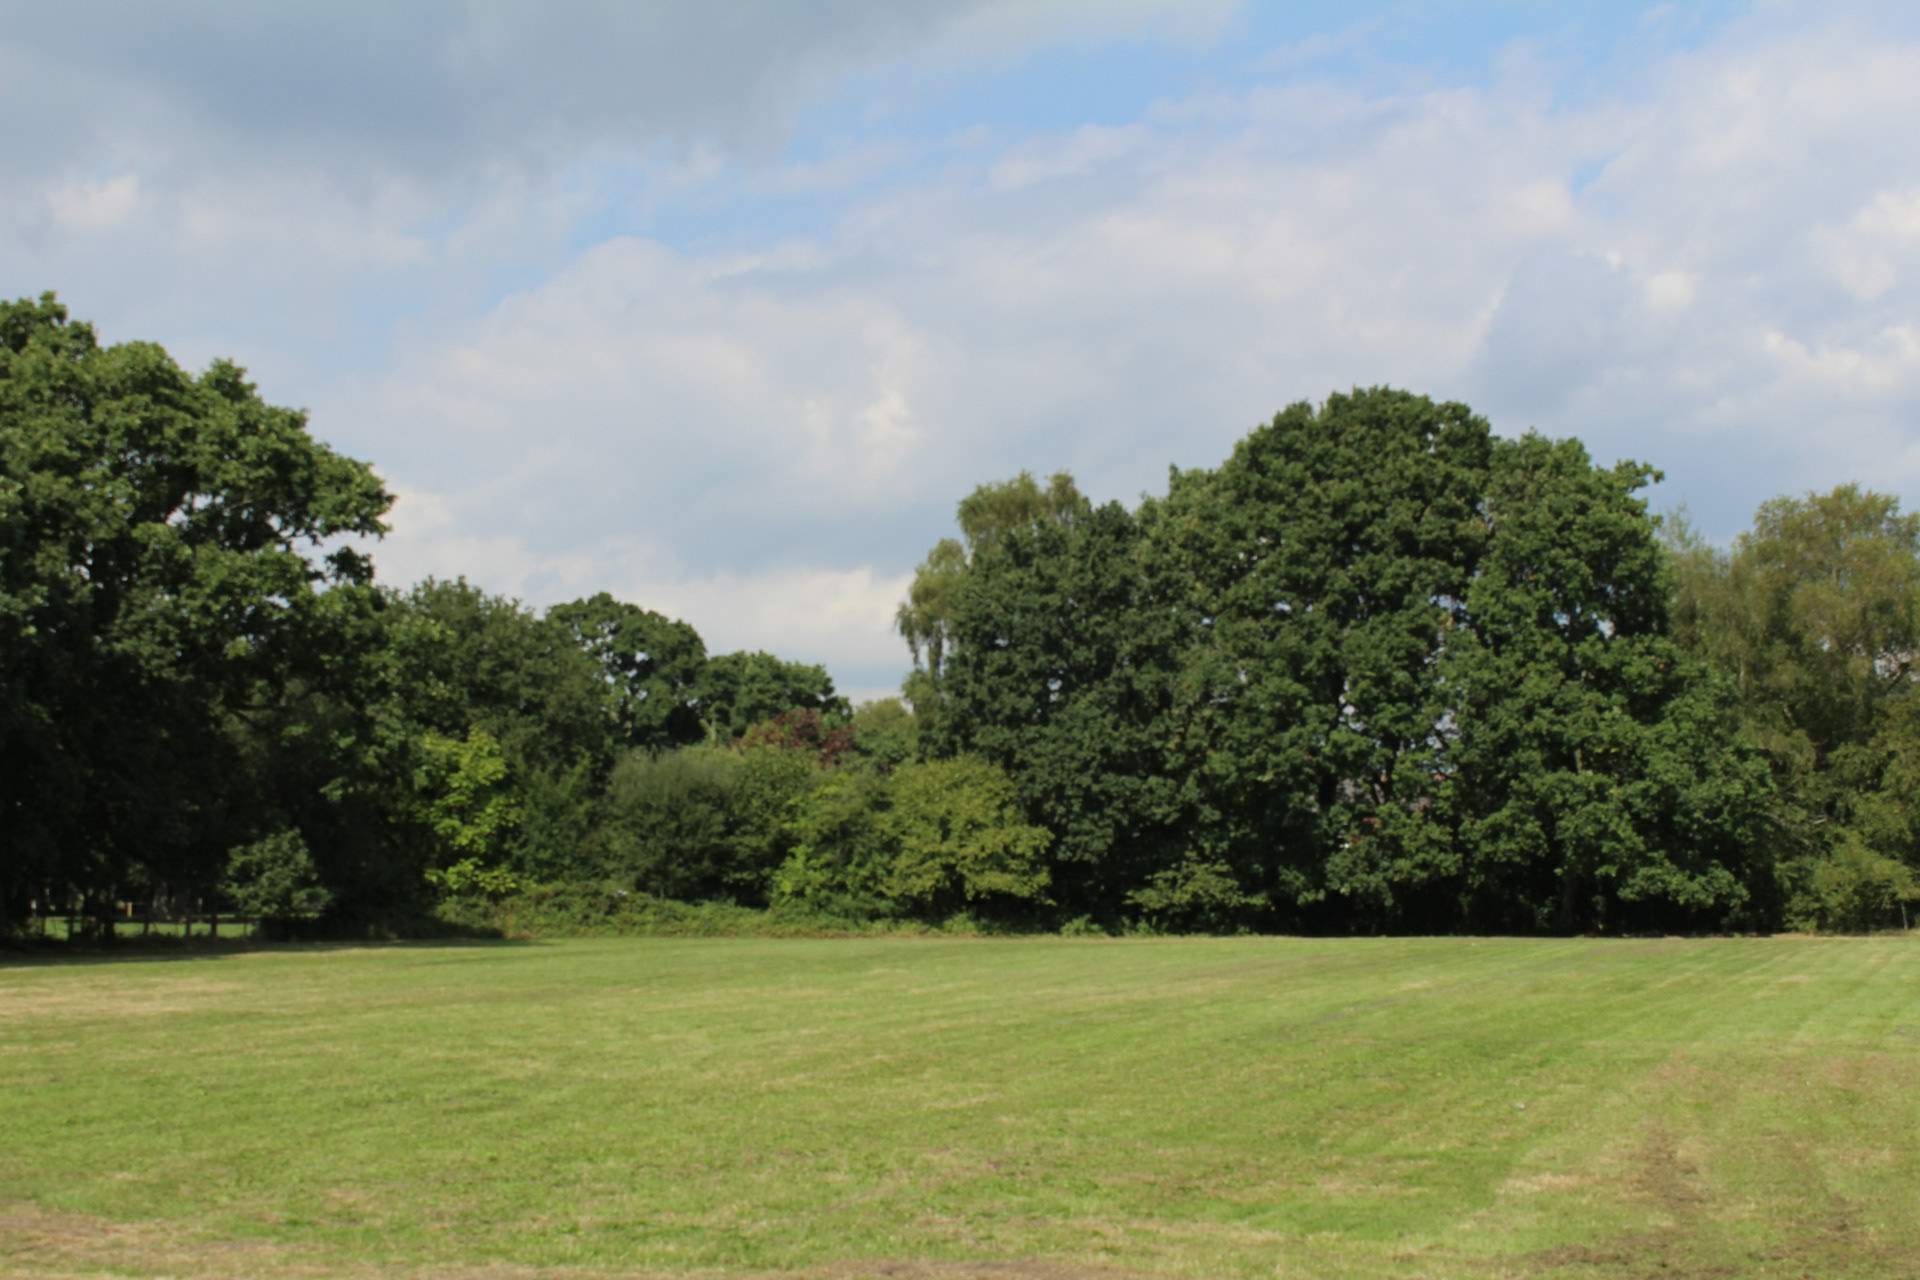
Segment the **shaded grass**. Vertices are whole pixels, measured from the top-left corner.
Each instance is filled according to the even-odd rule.
[[[148,922],[132,919],[115,919],[111,921],[115,940],[136,942],[170,940],[176,941],[191,940],[227,941],[253,938],[258,930],[254,921],[224,916],[220,921],[217,934],[210,932],[209,920],[202,915],[191,922],[157,920]],[[36,922],[24,941],[67,942],[71,933],[69,917],[50,916]],[[90,946],[99,946],[99,940],[91,937],[86,931],[92,925],[85,923],[77,941]]]
[[[1836,940],[613,940],[513,946],[242,951],[172,963],[0,968],[0,1272],[11,1274],[604,1274],[1392,1276],[1879,1276],[1920,1274],[1920,944],[1898,937]]]

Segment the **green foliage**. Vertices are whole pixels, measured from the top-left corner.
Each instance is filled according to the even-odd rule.
[[[883,698],[864,703],[854,711],[851,722],[854,738],[854,749],[860,759],[883,770],[889,770],[918,757],[920,752],[920,733],[916,714],[899,698]]]
[[[739,739],[750,727],[796,708],[839,717],[848,714],[846,700],[835,694],[832,679],[822,666],[784,661],[764,652],[741,652],[714,657],[703,667],[698,688],[698,709],[709,736],[724,743]]]
[[[885,881],[886,896],[921,914],[943,915],[966,909],[1005,909],[1012,903],[1042,901],[1050,878],[1043,858],[1053,839],[1047,830],[1023,822],[1015,786],[1000,768],[981,759],[963,757],[903,765],[892,775],[888,787],[890,804],[879,827],[893,850]]]
[[[1398,896],[1455,870],[1448,856],[1423,839],[1444,768],[1439,728],[1451,708],[1434,662],[1442,634],[1458,624],[1486,528],[1477,518],[1493,447],[1486,424],[1463,406],[1380,389],[1330,397],[1322,408],[1297,404],[1242,441],[1218,472],[1176,474],[1157,528],[1171,563],[1190,587],[1192,641],[1181,665],[1180,770],[1197,778],[1203,812],[1195,843],[1204,861],[1229,864],[1247,892],[1266,898],[1286,919],[1338,892],[1386,910]]]
[[[743,903],[765,903],[774,892],[775,871],[787,860],[795,839],[792,816],[821,776],[818,757],[810,752],[760,744],[738,751],[739,766],[730,804],[735,856],[728,882],[731,895]]]
[[[1860,838],[1847,834],[1830,856],[1797,859],[1782,866],[1782,879],[1786,888],[1785,923],[1790,929],[1864,931],[1896,924],[1903,928],[1909,927],[1909,904],[1920,903],[1920,882],[1909,865],[1874,852]]]
[[[1672,523],[1663,546],[1640,493],[1657,473],[1634,462],[1599,468],[1576,440],[1498,439],[1467,407],[1380,388],[1292,406],[1247,436],[1217,470],[1172,472],[1165,498],[1094,508],[1066,473],[978,486],[918,571],[895,620],[915,660],[904,694],[851,712],[824,668],[754,652],[709,657],[692,627],[602,593],[539,614],[459,579],[377,590],[354,536],[378,533],[388,500],[371,470],[314,442],[300,413],[267,405],[231,364],[190,376],[150,343],[107,347],[49,298],[0,307],[0,928],[21,918],[28,896],[84,896],[98,915],[117,893],[229,893],[355,926],[419,913],[436,887],[462,910],[552,881],[613,885],[611,892],[856,917],[1086,920],[1112,929],[1595,930],[1740,926],[1868,927],[1901,914],[1920,866],[1920,516],[1856,487],[1765,504],[1752,531],[1723,553]]]
[[[221,889],[241,914],[256,920],[284,922],[321,913],[330,905],[333,896],[319,881],[318,872],[305,841],[297,830],[282,829],[230,852]]]
[[[643,893],[692,901],[726,897],[740,864],[735,799],[743,771],[741,755],[720,747],[698,746],[665,753],[635,752],[623,757],[612,773],[607,799],[604,839],[605,873],[609,879]]]
[[[994,762],[1016,780],[1026,815],[1052,832],[1051,880],[1055,896],[1073,908],[1104,918],[1117,918],[1144,879],[1180,859],[1192,811],[1193,781],[1170,765],[1169,748],[1180,732],[1173,715],[1177,672],[1190,631],[1175,605],[1181,595],[1153,559],[1147,523],[1112,503],[1067,524],[1052,522],[1006,533],[973,567],[954,620],[955,649],[948,665],[940,717],[923,735],[936,755],[973,754]]]
[[[461,740],[428,733],[421,740],[414,782],[424,826],[432,834],[441,853],[437,861],[464,859],[490,860],[498,856],[508,834],[519,823],[520,801],[510,784],[509,767],[499,743],[487,730],[475,727]]]
[[[1243,931],[1245,922],[1265,901],[1246,890],[1232,868],[1226,862],[1189,856],[1170,866],[1151,871],[1142,885],[1127,894],[1127,904],[1141,912],[1140,922],[1157,932],[1188,932],[1231,933]]]
[[[1062,909],[1112,920],[1137,909],[1159,927],[1593,928],[1731,920],[1771,890],[1765,860],[1755,855],[1770,787],[1763,766],[1735,741],[1729,696],[1667,639],[1667,564],[1637,491],[1652,474],[1635,464],[1596,469],[1577,442],[1499,441],[1467,408],[1376,389],[1291,408],[1243,440],[1218,471],[1174,473],[1168,495],[1132,516],[1115,506],[1007,529],[975,556],[955,594],[933,752],[981,754],[1015,778],[1027,816],[1054,834],[1052,890]]]
[[[886,778],[872,771],[844,769],[823,775],[793,803],[788,820],[792,849],[773,877],[771,899],[774,906],[852,918],[880,918],[898,913],[889,881],[889,866],[896,855],[895,839],[886,822],[892,793]]]
[[[566,769],[538,769],[518,781],[519,815],[505,843],[505,862],[522,878],[541,882],[561,879],[592,867],[598,862],[597,843],[599,836],[602,783],[585,759]]]
[[[1897,499],[1847,485],[1831,492],[1769,501],[1730,552],[1717,551],[1679,525],[1668,538],[1675,576],[1675,633],[1681,643],[1710,662],[1736,690],[1744,733],[1763,748],[1777,786],[1771,836],[1780,858],[1785,919],[1796,928],[1861,928],[1886,923],[1897,914],[1920,856],[1920,709],[1915,700],[1914,656],[1920,649],[1920,515],[1901,515]]]
[[[521,880],[506,868],[487,866],[475,857],[467,857],[444,868],[431,869],[426,874],[429,883],[443,893],[455,897],[477,897],[497,901],[521,891],[524,886]]]
[[[661,749],[698,742],[703,735],[697,701],[706,655],[704,643],[691,626],[602,593],[548,610],[548,621],[565,629],[598,666],[611,691],[610,709],[616,723],[618,743],[624,748]]]
[[[436,915],[444,925],[464,932],[546,940],[595,937],[816,938],[850,936],[925,935],[937,927],[943,932],[967,932],[894,917],[854,916],[814,910],[791,901],[768,907],[752,907],[724,901],[686,902],[594,883],[525,884],[516,892],[496,900],[473,896],[442,901]]]
[[[1871,740],[1889,703],[1908,697],[1915,652],[1920,652],[1920,514],[1901,515],[1897,499],[1844,485],[1825,495],[1775,499],[1761,506],[1752,529],[1726,554],[1682,537],[1677,550],[1676,637],[1735,678],[1753,736],[1792,774],[1820,770],[1830,751]]]
[[[1049,525],[1065,526],[1086,515],[1092,506],[1079,491],[1071,475],[1063,471],[1053,474],[1043,489],[1029,472],[1023,471],[1010,481],[982,484],[958,504],[957,517],[970,559],[992,551],[1002,538],[1017,531],[1033,529]]]
[[[370,564],[341,539],[379,532],[389,498],[367,465],[337,455],[310,437],[302,413],[266,404],[238,367],[221,360],[197,376],[184,372],[154,343],[105,346],[50,296],[0,305],[0,812],[6,813],[6,851],[0,859],[0,916],[21,909],[28,888],[99,892],[130,876],[209,889],[224,871],[219,852],[252,835],[233,821],[247,806],[227,724],[324,661],[316,619],[326,594],[317,587],[365,582]]]
[[[566,769],[585,759],[597,770],[609,764],[615,749],[616,698],[603,670],[564,623],[542,619],[516,601],[490,595],[463,580],[426,580],[388,602],[386,628],[388,717],[405,723],[403,731],[423,730],[458,739],[477,727],[494,737],[517,775],[541,768]]]
[[[916,570],[907,598],[899,607],[895,621],[896,628],[907,642],[916,669],[922,665],[933,680],[937,681],[943,669],[954,608],[954,599],[967,571],[967,552],[962,543],[950,538],[942,538]]]
[[[958,595],[973,562],[1014,532],[1052,525],[1067,526],[1092,509],[1067,472],[1055,473],[1044,488],[1025,470],[1012,480],[981,485],[959,503],[957,518],[965,542],[942,538],[913,576],[908,595],[896,614],[896,628],[908,644],[917,671],[924,670],[926,681],[911,697],[917,709],[928,710],[936,700],[958,606]]]
[[[1469,909],[1487,927],[1591,928],[1628,923],[1675,925],[1724,919],[1744,907],[1766,869],[1754,865],[1771,792],[1763,763],[1738,744],[1731,695],[1668,639],[1665,559],[1637,491],[1652,475],[1636,463],[1596,469],[1579,443],[1529,436],[1497,446],[1485,509],[1489,535],[1460,628],[1449,636],[1441,677],[1460,697],[1452,716],[1447,803],[1461,820]]]

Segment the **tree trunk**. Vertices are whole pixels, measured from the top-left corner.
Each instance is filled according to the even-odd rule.
[[[1570,934],[1576,931],[1575,912],[1578,899],[1579,877],[1571,867],[1563,869],[1560,898],[1557,910],[1557,927],[1560,931]]]

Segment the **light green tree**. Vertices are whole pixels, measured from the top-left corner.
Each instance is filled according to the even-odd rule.
[[[962,757],[902,765],[891,777],[884,827],[894,850],[885,885],[888,896],[915,911],[936,916],[977,907],[1006,909],[1011,904],[1042,901],[1049,879],[1045,856],[1052,839],[1049,831],[1023,821],[1017,789],[1004,772],[983,759]]]
[[[469,859],[483,865],[497,861],[506,839],[520,820],[520,803],[512,785],[508,763],[498,741],[486,730],[475,726],[460,740],[429,732],[421,739],[414,781],[424,827],[432,834],[440,851],[434,862],[441,867]]]

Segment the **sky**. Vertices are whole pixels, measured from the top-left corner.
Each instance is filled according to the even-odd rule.
[[[1357,386],[1392,385],[1473,405],[1501,433],[1581,437],[1601,464],[1633,457],[1663,470],[1650,502],[1730,541],[1765,499],[1858,482],[1916,505],[1920,466],[1920,7],[1902,3],[1237,3],[1232,0],[757,0],[684,3],[304,0],[287,4],[5,0],[0,28],[0,297],[54,292],[108,341],[155,340],[192,369],[224,356],[245,365],[268,401],[307,409],[315,436],[374,465],[398,500],[374,559],[386,584],[457,575],[538,608],[602,590],[693,623],[713,652],[755,648],[826,666],[855,700],[892,692],[910,661],[890,622],[915,567],[976,483],[1067,469],[1096,501],[1163,493],[1168,467],[1210,467],[1283,406]]]

